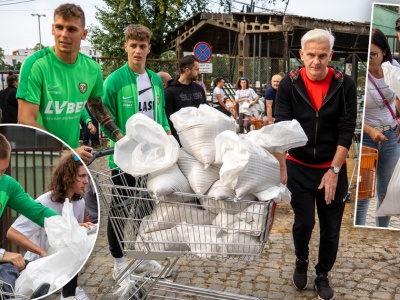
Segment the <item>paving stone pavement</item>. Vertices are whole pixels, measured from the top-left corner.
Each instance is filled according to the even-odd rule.
[[[176,265],[171,279],[177,283],[257,297],[262,300],[267,299],[317,299],[316,293],[313,289],[314,272],[313,267],[317,260],[319,239],[318,230],[318,220],[310,245],[309,285],[305,290],[299,291],[294,288],[291,280],[295,259],[291,231],[293,215],[290,205],[280,203],[277,207],[273,227],[268,241],[262,254],[254,260],[249,261],[238,259],[217,259],[181,258]],[[334,287],[335,299],[400,299],[400,278],[399,231],[395,230],[353,227],[354,209],[354,199],[346,207],[342,225],[341,236],[338,255],[333,270],[329,273],[331,285]],[[90,299],[99,299],[113,282],[112,275],[113,260],[108,250],[106,231],[106,225],[107,215],[102,205],[100,232],[94,249],[88,261],[81,271],[79,277],[79,285],[83,287]],[[95,161],[92,168],[98,170],[107,170],[106,158],[102,158]],[[59,292],[45,299],[59,299]],[[108,294],[105,299],[117,299],[116,295]],[[195,299],[184,295],[181,299]],[[146,299],[157,299],[152,296]]]

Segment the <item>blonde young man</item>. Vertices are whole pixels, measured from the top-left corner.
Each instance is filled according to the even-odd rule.
[[[139,24],[130,24],[125,31],[125,50],[128,56],[128,60],[126,64],[112,73],[104,83],[104,90],[103,103],[110,113],[113,119],[124,135],[126,121],[134,114],[139,113],[143,114],[159,123],[165,130],[170,135],[170,129],[164,109],[164,90],[163,83],[160,76],[145,67],[147,56],[150,52],[151,48],[150,42],[152,34],[148,27]],[[123,236],[114,230],[110,218],[107,227],[107,233],[110,251],[115,263],[114,265],[113,278],[117,279],[120,275],[128,266],[121,248],[118,242],[123,240]],[[120,171],[114,161],[113,154],[108,157],[109,165],[112,169],[112,179],[115,185],[124,186],[135,186],[135,179],[134,177]],[[115,195],[111,204],[111,209],[119,211],[112,214],[124,215],[125,213],[119,202],[119,198]],[[147,263],[147,267],[156,268],[162,268],[154,261]],[[130,192],[123,189],[118,189],[117,192],[121,194],[125,194]],[[113,139],[110,147],[114,145]],[[143,263],[141,267],[145,267]]]
[[[64,141],[76,151],[83,160],[87,162],[93,156],[85,150],[88,146],[79,147],[80,123],[80,118],[85,109],[86,101],[91,112],[98,122],[103,125],[104,129],[117,139],[123,138],[121,134],[101,101],[103,90],[103,83],[100,65],[91,58],[79,52],[81,43],[87,36],[88,32],[85,28],[85,16],[81,7],[74,4],[62,4],[54,10],[54,22],[52,26],[52,34],[55,40],[55,45],[37,52],[24,61],[20,75],[20,82],[17,94],[19,108],[18,113],[18,123],[24,124],[47,130]]]

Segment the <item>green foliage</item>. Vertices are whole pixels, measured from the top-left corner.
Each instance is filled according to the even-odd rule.
[[[38,43],[33,47],[33,49],[35,52],[40,50],[46,47],[42,44]]]
[[[97,7],[96,17],[102,26],[89,26],[89,35],[88,39],[96,50],[101,51],[103,57],[126,58],[124,47],[124,29],[130,24],[139,23],[144,25],[151,29],[153,35],[151,43],[152,48],[149,57],[157,57],[161,54],[166,33],[180,25],[184,21],[196,13],[208,11],[207,6],[209,0],[117,0],[103,0],[107,7],[103,8]],[[125,59],[119,60],[103,60],[102,63],[104,73],[108,74],[125,63]]]
[[[0,70],[4,70],[5,68],[5,63],[3,59],[4,59],[4,51],[0,46]]]

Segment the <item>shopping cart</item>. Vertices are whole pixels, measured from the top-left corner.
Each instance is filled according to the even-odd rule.
[[[363,200],[373,198],[375,194],[376,182],[376,174],[378,166],[378,155],[379,151],[376,149],[364,146],[362,146],[361,156],[360,163],[359,180],[358,185],[358,195],[357,200]]]
[[[105,299],[107,294],[128,280],[130,284],[126,287],[119,299],[145,299],[150,296],[154,299],[191,299],[190,296],[199,297],[205,299],[259,299],[254,297],[235,294],[179,284],[166,280],[162,280],[165,274],[169,273],[181,257],[226,258],[250,259],[260,255],[268,238],[272,228],[276,204],[273,200],[265,202],[246,200],[230,199],[219,201],[206,195],[202,195],[177,192],[157,199],[151,196],[152,192],[147,189],[147,176],[137,177],[135,186],[114,185],[116,179],[124,180],[123,173],[118,174],[121,178],[112,177],[110,170],[99,172],[90,170],[96,182],[100,198],[107,210],[109,219],[118,236],[124,236],[118,241],[127,258],[133,259],[128,266],[116,280],[115,284],[109,287],[101,299]],[[161,272],[138,274],[141,264],[150,260],[160,261],[164,266]],[[235,217],[241,219],[236,222],[228,222]]]
[[[50,284],[46,283],[44,283],[37,288],[30,296],[23,295],[16,293],[12,285],[1,280],[0,281],[0,300],[9,299],[35,299],[39,297],[47,294],[50,288]]]

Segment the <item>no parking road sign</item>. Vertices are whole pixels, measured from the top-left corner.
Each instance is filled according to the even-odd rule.
[[[212,54],[212,50],[210,45],[208,43],[204,42],[198,42],[194,47],[194,51],[193,49],[194,55],[194,56],[202,63],[208,62],[211,58]]]

